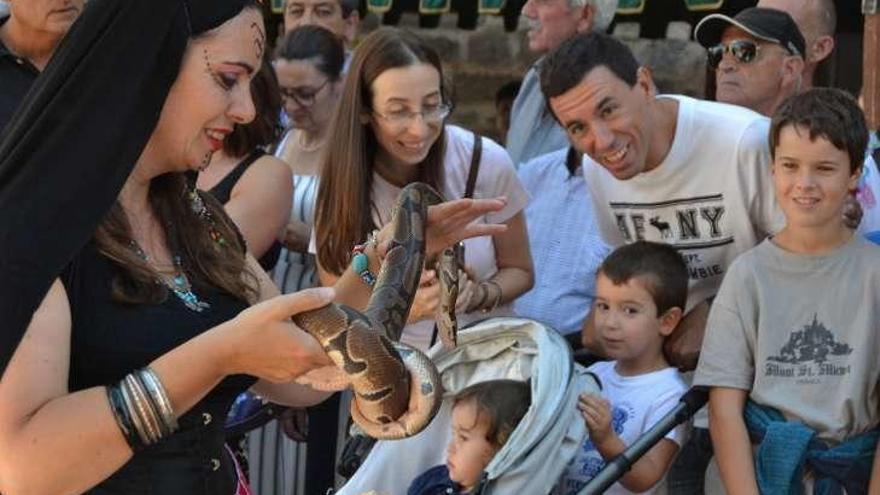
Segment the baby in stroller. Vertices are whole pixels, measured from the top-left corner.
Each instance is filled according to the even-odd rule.
[[[408,495],[469,494],[480,480],[481,474],[505,443],[528,410],[530,403],[530,385],[525,382],[501,379],[477,383],[467,387],[457,394],[453,400],[452,413],[452,438],[447,448],[447,464],[433,467],[415,479],[408,491]]]
[[[532,320],[503,317],[486,320],[461,331],[457,347],[450,350],[437,345],[428,353],[441,373],[446,397],[436,417],[424,431],[413,437],[391,441],[378,441],[359,469],[336,494],[341,495],[406,495],[414,480],[432,467],[446,465],[450,457],[444,447],[452,441],[453,423],[456,419],[452,408],[457,396],[468,387],[479,383],[506,380],[527,384],[531,401],[523,400],[527,410],[488,464],[477,470],[478,483],[470,490],[471,495],[516,494],[547,494],[552,490],[566,465],[586,437],[586,427],[576,408],[579,392],[600,390],[595,378],[573,362],[568,344],[556,331]]]

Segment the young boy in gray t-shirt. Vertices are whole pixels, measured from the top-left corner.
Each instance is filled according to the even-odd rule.
[[[844,225],[841,213],[846,198],[857,184],[867,137],[864,117],[853,99],[837,89],[815,89],[787,100],[774,115],[769,134],[775,195],[786,218],[785,228],[735,260],[726,275],[711,310],[694,385],[710,386],[710,430],[723,483],[728,493],[794,493],[788,489],[805,482],[845,488],[847,493],[867,493],[869,483],[880,490],[879,467],[872,463],[880,420],[880,360],[876,359],[880,343],[880,248],[868,243]]]

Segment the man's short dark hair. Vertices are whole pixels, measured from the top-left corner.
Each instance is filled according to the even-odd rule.
[[[662,315],[671,308],[677,307],[684,311],[686,306],[689,276],[685,262],[676,249],[670,245],[646,241],[639,241],[615,249],[603,262],[597,273],[603,275],[616,285],[625,284],[634,279],[639,279],[651,295],[657,309],[657,316]]]
[[[579,84],[588,73],[596,67],[603,66],[631,86],[635,86],[639,65],[629,48],[619,40],[603,33],[591,32],[577,35],[566,41],[546,57],[540,67],[541,90],[547,99],[564,94]]]
[[[781,104],[772,117],[769,137],[771,157],[775,159],[775,151],[782,128],[789,126],[797,126],[809,131],[810,141],[820,136],[826,139],[838,149],[847,153],[850,159],[850,171],[854,172],[862,166],[868,141],[868,132],[864,114],[853,97],[844,91],[832,88],[815,88],[803,93],[790,97]]]

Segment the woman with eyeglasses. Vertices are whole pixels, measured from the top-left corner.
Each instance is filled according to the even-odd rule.
[[[306,25],[297,28],[288,33],[278,47],[273,65],[277,73],[285,112],[291,124],[280,142],[275,155],[290,166],[293,176],[293,202],[289,220],[282,237],[284,248],[274,272],[274,281],[284,294],[315,285],[317,281],[314,257],[307,252],[314,219],[314,209],[320,165],[327,144],[330,124],[339,102],[342,83],[341,77],[344,64],[344,47],[342,41],[330,31],[320,26]]]
[[[338,105],[342,83],[341,79],[345,56],[343,41],[330,31],[317,25],[306,25],[291,30],[278,46],[273,64],[279,80],[279,92],[289,124],[275,152],[275,156],[287,164],[293,175],[292,203],[284,211],[289,211],[289,218],[281,237],[283,249],[273,272],[273,280],[282,293],[290,293],[317,285],[315,258],[307,252],[313,225],[320,161],[327,145],[328,128]],[[339,416],[348,412],[348,401],[341,401],[341,394],[334,394],[331,398],[309,409],[288,410],[281,414],[281,419],[249,433],[248,448],[251,468],[250,479],[256,492],[284,495],[323,493],[333,487]],[[281,406],[272,406],[277,412]]]
[[[332,145],[324,157],[316,211],[316,241],[319,276],[323,285],[332,285],[348,269],[353,247],[365,241],[372,230],[380,228],[390,221],[394,200],[403,186],[416,181],[428,183],[450,200],[464,197],[473,155],[480,155],[473,198],[505,197],[507,205],[500,211],[481,218],[476,222],[505,223],[506,232],[464,241],[466,275],[463,279],[457,306],[459,324],[490,316],[510,314],[508,303],[532,286],[533,274],[523,211],[528,199],[505,150],[489,139],[481,138],[482,151],[475,149],[475,134],[445,122],[451,110],[450,90],[438,55],[428,44],[408,31],[383,27],[367,36],[355,50],[336,119],[328,137]],[[402,340],[423,349],[430,347],[433,335],[433,321],[439,302],[440,291],[432,261],[428,259]]]

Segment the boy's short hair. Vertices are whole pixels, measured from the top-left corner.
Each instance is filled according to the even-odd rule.
[[[579,84],[589,72],[603,65],[617,77],[632,87],[636,84],[639,65],[631,51],[625,44],[612,36],[596,32],[590,32],[577,35],[565,42],[547,56],[540,66],[540,76],[541,90],[547,100],[564,94]]]
[[[488,425],[486,440],[497,449],[501,448],[529,409],[531,401],[530,383],[515,380],[503,379],[485,381],[470,385],[456,394],[453,400],[453,407],[463,403],[473,403],[477,409],[476,422],[486,421]]]
[[[640,241],[616,248],[603,262],[597,273],[605,276],[616,285],[624,284],[637,277],[644,282],[646,290],[650,293],[657,308],[657,316],[661,315],[671,308],[678,307],[684,311],[686,305],[689,276],[685,262],[677,250],[670,245],[646,241]]]
[[[782,128],[789,126],[796,126],[809,130],[809,139],[814,140],[818,137],[823,137],[838,149],[847,153],[850,159],[850,173],[854,172],[862,166],[868,141],[868,131],[864,115],[854,98],[844,91],[832,88],[815,88],[791,97],[784,101],[773,115],[770,128],[769,139],[771,158],[775,159],[775,151]]]

